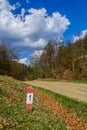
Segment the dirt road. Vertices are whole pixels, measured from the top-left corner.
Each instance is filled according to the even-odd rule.
[[[30,81],[26,82],[27,84],[43,88],[47,89],[60,94],[73,98],[78,99],[76,100],[87,102],[87,84],[79,83],[74,83],[60,82],[55,82],[41,81],[33,80],[35,81]]]

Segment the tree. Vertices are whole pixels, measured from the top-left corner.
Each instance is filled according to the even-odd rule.
[[[25,66],[15,61],[11,61],[10,64],[10,76],[11,76],[16,79],[21,80],[25,80],[29,78],[28,74],[29,76],[29,73],[27,67],[28,66]]]
[[[38,77],[46,78],[51,77],[56,78],[57,72],[57,67],[58,69],[57,64],[58,66],[57,62],[58,64],[57,59],[57,55],[60,44],[61,46],[60,42],[53,41],[49,41],[48,43],[43,50],[43,52],[39,59],[36,58],[38,57],[34,57],[31,61],[32,65],[35,71],[35,68],[38,70],[37,77],[40,76]]]
[[[9,46],[10,45],[3,42],[0,44],[0,59],[6,60],[10,60],[10,61],[14,59],[15,59],[19,58],[17,56],[17,54],[14,49]]]
[[[5,74],[10,75],[10,70],[11,72],[10,67],[10,63],[12,60],[16,58],[17,60],[17,56],[14,50],[7,45],[6,43],[2,42],[0,45],[0,74],[4,74],[5,76]]]
[[[86,34],[83,40],[83,46],[86,53],[87,55],[87,34]]]

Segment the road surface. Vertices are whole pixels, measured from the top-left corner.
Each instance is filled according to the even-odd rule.
[[[47,89],[60,94],[63,95],[76,99],[80,101],[82,101],[87,102],[87,84],[81,83],[76,83],[62,82],[56,82],[42,81],[35,80],[33,81],[27,81],[26,83],[30,85],[39,87]]]

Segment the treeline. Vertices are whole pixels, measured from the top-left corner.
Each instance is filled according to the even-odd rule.
[[[57,79],[74,80],[87,80],[87,35],[82,39],[80,39],[74,43],[68,42],[66,44],[63,42],[51,41],[44,47],[43,52],[39,57],[35,56],[31,59],[29,66],[28,66],[18,63],[18,57],[16,51],[7,45],[8,44],[2,43],[0,45],[0,74],[3,75],[8,75],[20,80],[29,80],[39,78],[53,78]]]
[[[25,80],[29,78],[28,75],[29,77],[28,70],[27,72],[28,68],[26,66],[21,64],[17,62],[18,58],[17,54],[15,50],[16,49],[11,48],[10,46],[3,42],[0,44],[0,74],[2,75],[6,75],[11,76],[16,79],[23,80]]]
[[[31,63],[31,67],[33,71],[31,71],[31,74],[32,78],[53,78],[69,80],[87,80],[87,35],[82,39],[80,39],[74,43],[68,42],[67,42],[65,46],[63,42],[56,42],[50,41],[45,47],[42,54],[39,58],[36,57],[32,58]]]

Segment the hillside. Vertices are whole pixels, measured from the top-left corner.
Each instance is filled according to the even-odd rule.
[[[55,79],[72,80],[87,80],[87,34],[84,38],[80,39],[74,43],[70,42],[55,42],[51,41],[44,47],[43,52],[40,57],[41,58],[34,57],[32,58],[30,63],[31,63],[32,67],[31,65],[33,71],[31,71],[30,76],[31,74],[31,78],[35,79],[40,78],[51,78]]]
[[[86,112],[87,104],[79,102],[76,101],[71,99],[54,93],[50,91],[45,90],[40,88],[34,87],[34,100],[33,107],[32,111],[26,111],[26,92],[28,85],[25,84],[10,77],[4,76],[0,76],[0,129],[7,130],[69,130],[73,129],[78,130],[87,130],[87,110]]]
[[[13,79],[13,78],[5,76],[0,76],[0,129],[9,130],[30,130],[46,130],[57,129],[57,128],[61,129],[66,130],[66,126],[64,122],[58,118],[56,118],[56,116],[51,110],[48,106],[46,106],[40,102],[36,95],[34,95],[34,99],[33,110],[32,112],[27,112],[25,107],[26,97],[26,91],[28,86],[24,84],[23,83]]]

